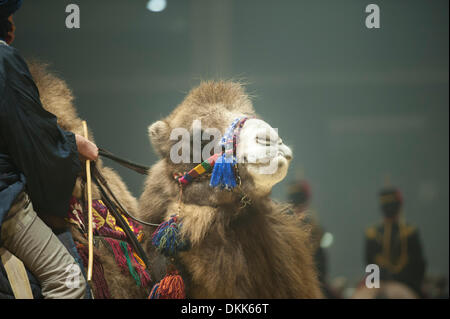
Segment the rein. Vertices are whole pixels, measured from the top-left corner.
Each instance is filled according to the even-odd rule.
[[[126,159],[121,158],[102,148],[99,148],[99,155],[100,155],[107,158],[112,160],[121,165],[138,173],[142,175],[148,175],[148,170],[149,172],[150,167],[139,164],[137,164]]]
[[[126,168],[130,169],[142,175],[148,175],[149,167],[139,164],[137,164],[126,159],[121,158],[102,148],[99,148],[99,155],[107,158],[114,161],[119,164]],[[101,181],[102,185],[106,188],[125,215],[129,216],[133,220],[143,225],[156,227],[160,225],[143,221],[130,214],[127,210],[123,208],[119,201],[111,190],[105,178],[101,174],[96,166],[95,168],[97,178]]]
[[[160,225],[158,224],[157,224],[145,222],[137,218],[132,215],[123,207],[110,188],[106,180],[100,172],[96,166],[95,165],[94,170],[94,171],[96,179],[96,184],[101,188],[102,186],[106,188],[107,192],[111,195],[113,199],[117,204],[124,214],[129,217],[133,220],[139,223],[144,225],[157,227]],[[98,182],[102,183],[101,184],[100,186]]]
[[[128,224],[121,214],[121,212],[133,219],[120,203],[115,196],[111,191],[107,184],[105,179],[98,169],[96,165],[91,165],[93,173],[92,180],[97,185],[100,192],[105,205],[109,210],[115,218],[119,225],[124,231],[126,235],[129,239],[133,247],[146,266],[150,264],[147,256],[143,248]],[[107,192],[109,192],[113,199],[109,196]]]

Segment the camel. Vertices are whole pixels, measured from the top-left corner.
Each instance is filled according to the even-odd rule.
[[[183,101],[165,118],[149,126],[150,141],[160,160],[152,166],[139,202],[138,217],[143,220],[159,224],[170,220],[175,215],[180,222],[179,231],[180,241],[187,242],[187,247],[174,254],[163,257],[149,240],[145,245],[152,259],[151,266],[154,278],[160,280],[166,272],[168,276],[181,276],[184,282],[185,294],[188,298],[318,298],[322,297],[312,257],[308,231],[300,227],[297,217],[287,214],[288,206],[274,202],[270,197],[272,187],[286,176],[292,156],[292,150],[283,143],[276,130],[256,115],[251,101],[240,83],[226,81],[208,81],[191,90]],[[175,163],[171,158],[171,149],[181,142],[171,137],[172,130],[183,128],[195,136],[194,121],[201,121],[201,128],[217,128],[223,135],[234,119],[246,118],[241,128],[236,153],[241,161],[237,165],[240,184],[230,190],[210,186],[210,175],[202,176],[186,185],[181,185],[179,177],[199,163]],[[270,173],[263,170],[267,158],[276,166]],[[192,151],[195,143],[192,139],[183,145]],[[271,156],[266,155],[269,148],[276,151]]]
[[[239,83],[219,81],[202,83],[199,87],[191,91],[182,103],[166,118],[151,125],[149,131],[151,143],[161,158],[150,170],[143,194],[137,202],[118,175],[99,160],[97,164],[121,203],[127,210],[143,220],[160,225],[176,213],[182,222],[180,233],[183,240],[188,242],[187,249],[172,257],[166,257],[153,246],[149,238],[156,229],[145,227],[144,245],[151,259],[150,268],[152,280],[161,280],[174,264],[184,280],[186,291],[184,296],[191,298],[320,298],[321,294],[313,261],[308,231],[300,227],[297,218],[286,213],[288,205],[276,203],[269,198],[272,187],[286,176],[292,152],[280,139],[277,132],[267,123],[257,118],[250,100]],[[195,165],[188,163],[176,164],[170,160],[170,151],[175,142],[169,138],[173,128],[184,128],[192,133],[192,125],[195,120],[201,120],[203,127],[217,128],[223,133],[232,121],[240,117],[248,117],[241,130],[237,152],[245,162],[237,165],[240,184],[231,191],[210,187],[208,174],[183,188],[172,174],[189,171]],[[65,130],[81,134],[81,121],[73,105],[73,95],[65,82],[49,72],[45,65],[33,63],[29,67],[40,93],[44,108],[57,116],[59,125]],[[136,286],[131,275],[121,270],[109,248],[99,240],[95,250],[103,267],[104,275],[112,298],[146,298],[150,290]],[[75,226],[62,221],[47,219],[47,223],[55,228],[70,227],[74,240],[85,245],[86,240]],[[276,169],[272,173],[263,172],[267,146],[276,148],[276,154],[269,159],[275,163]],[[81,180],[78,180],[74,190],[74,198],[81,198]],[[93,199],[100,199],[99,191],[94,186]],[[100,294],[94,286],[94,297]],[[91,131],[88,138],[94,140]]]
[[[30,73],[31,73],[40,93],[42,104],[45,109],[57,116],[59,126],[64,130],[83,135],[82,122],[78,115],[75,107],[73,103],[74,98],[72,92],[64,81],[50,72],[45,64],[34,61],[29,64]],[[146,298],[149,292],[147,288],[138,286],[130,273],[120,269],[111,251],[111,247],[107,247],[105,242],[96,238],[94,252],[99,259],[109,291],[109,298]],[[96,164],[104,177],[108,182],[109,186],[125,209],[132,214],[136,214],[138,206],[136,198],[130,193],[125,184],[118,174],[112,169],[103,165],[102,160],[99,158]],[[65,220],[57,220],[53,218],[43,217],[44,221],[54,229],[60,229],[69,228],[75,241],[86,246],[87,240],[75,225],[67,223]],[[82,186],[81,177],[79,177],[74,188],[73,195],[76,199],[81,199],[83,191]],[[101,199],[100,192],[96,186],[92,185],[93,199]],[[105,298],[105,296],[100,294],[97,287],[94,285],[93,290],[94,298]],[[89,129],[89,140],[95,141],[92,133]]]

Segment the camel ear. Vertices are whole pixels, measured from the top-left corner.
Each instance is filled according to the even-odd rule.
[[[153,143],[166,138],[168,135],[169,128],[167,124],[163,121],[157,121],[148,127],[148,130],[151,142]]]
[[[153,146],[161,156],[164,156],[165,151],[164,146],[167,146],[167,142],[169,138],[169,131],[170,131],[169,127],[167,123],[163,121],[157,121],[148,127],[148,131],[150,140]]]

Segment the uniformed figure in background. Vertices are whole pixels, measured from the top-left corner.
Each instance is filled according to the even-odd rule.
[[[423,253],[418,229],[404,221],[401,216],[403,200],[400,191],[392,187],[387,187],[382,189],[379,195],[381,208],[383,219],[382,223],[368,228],[365,234],[365,260],[366,264],[375,264],[379,266],[380,270],[380,281],[396,281],[406,285],[413,290],[421,297],[421,288],[424,278],[426,265]]]

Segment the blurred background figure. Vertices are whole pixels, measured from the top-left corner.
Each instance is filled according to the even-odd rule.
[[[311,193],[311,189],[309,183],[304,180],[298,180],[288,185],[288,200],[293,206],[293,213],[299,217],[301,221],[301,224],[309,228],[311,232],[311,243],[314,254],[314,260],[316,264],[319,281],[321,284],[325,298],[337,298],[337,294],[332,291],[331,290],[327,282],[327,257],[325,249],[332,243],[326,239],[327,237],[323,227],[319,223],[317,213],[310,209]]]
[[[421,241],[417,227],[405,222],[402,213],[402,209],[403,199],[400,191],[393,187],[385,187],[379,192],[380,205],[383,218],[381,223],[366,229],[365,238],[365,259],[366,265],[371,264],[375,264],[379,266],[380,270],[380,281],[393,281],[405,285],[414,291],[418,296],[422,297],[422,286],[425,274],[426,262],[423,254]],[[389,298],[390,293],[386,286],[383,293],[384,297]],[[396,288],[400,285],[391,284]],[[379,287],[382,288],[383,284],[382,282]]]

